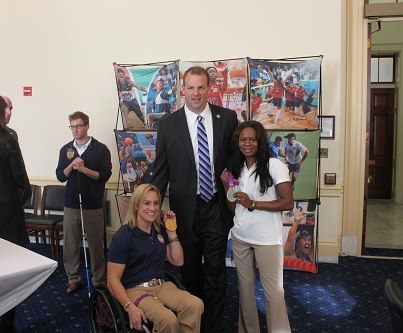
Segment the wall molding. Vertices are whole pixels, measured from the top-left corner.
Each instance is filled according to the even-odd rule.
[[[339,197],[343,194],[344,190],[344,185],[329,186],[321,184],[320,187],[320,193],[322,197]],[[56,178],[52,177],[33,176],[28,178],[32,184],[44,186],[45,185],[56,185],[65,184],[59,182]],[[106,184],[107,190],[116,190],[118,183],[118,179],[110,179]],[[120,187],[123,191],[122,183],[120,181]]]
[[[340,197],[342,196],[344,191],[344,187],[343,185],[337,186],[331,186],[321,185],[320,188],[320,193],[321,197]]]

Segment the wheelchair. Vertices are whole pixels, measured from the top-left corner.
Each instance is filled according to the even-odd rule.
[[[138,332],[135,330],[131,330],[130,327],[128,315],[121,305],[116,301],[107,288],[108,287],[100,286],[95,288],[90,297],[90,304],[89,308],[90,314],[90,325],[91,333],[129,333]],[[165,280],[174,283],[178,289],[185,290],[185,288],[175,275],[169,272],[166,272]],[[152,332],[152,323],[142,324],[143,332],[150,333]]]

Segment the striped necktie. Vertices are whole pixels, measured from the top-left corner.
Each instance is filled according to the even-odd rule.
[[[202,115],[197,117],[198,122],[197,127],[198,146],[199,168],[199,173],[200,195],[202,200],[206,202],[210,201],[214,195],[213,183],[212,176],[209,149],[206,130],[203,124],[203,119]]]

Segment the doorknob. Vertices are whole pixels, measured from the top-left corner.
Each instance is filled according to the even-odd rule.
[[[368,176],[368,181],[367,179],[368,184],[371,184],[373,180],[373,177],[372,176]]]

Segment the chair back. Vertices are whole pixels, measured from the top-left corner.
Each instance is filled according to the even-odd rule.
[[[116,201],[117,202],[118,212],[120,220],[121,225],[123,224],[126,213],[128,209],[131,196],[127,196],[123,194],[117,195],[119,194],[115,195]]]
[[[47,211],[59,211],[63,212],[64,208],[64,206],[65,186],[59,185],[46,185],[44,188],[42,198],[42,212],[41,210],[42,215],[44,215],[46,210]]]
[[[402,291],[396,282],[390,279],[387,279],[385,285],[385,294],[387,301],[392,323],[392,332],[396,333],[399,332],[403,332],[403,293]]]
[[[37,185],[32,185],[32,184],[30,185],[31,191],[31,195],[24,204],[24,209],[31,209],[35,211],[37,207],[37,197],[40,192],[40,187]]]

